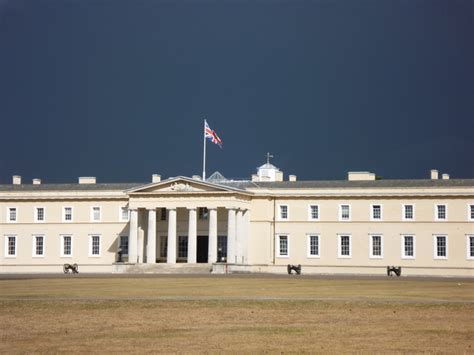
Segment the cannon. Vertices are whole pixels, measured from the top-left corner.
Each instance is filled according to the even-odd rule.
[[[292,271],[295,271],[299,276],[301,273],[301,266],[300,264],[296,266],[297,265],[293,265],[289,264],[287,266],[287,270],[288,274],[292,274]]]
[[[401,266],[397,267],[393,266],[387,266],[387,276],[394,276],[392,275],[393,273],[398,277],[402,276],[401,275],[401,273],[402,269]]]
[[[63,265],[63,271],[65,274],[69,273],[70,270],[71,272],[76,274],[79,273],[78,268],[78,264],[67,264],[67,263]]]

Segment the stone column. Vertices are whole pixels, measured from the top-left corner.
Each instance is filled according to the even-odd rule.
[[[130,263],[137,263],[137,259],[138,253],[137,255],[138,247],[138,210],[136,209],[131,209],[130,212],[129,235],[129,252],[128,250],[129,257],[128,259]]]
[[[243,220],[243,237],[241,245],[243,263],[248,264],[249,245],[250,233],[250,210],[248,209],[244,211]]]
[[[243,210],[239,209],[236,214],[236,230],[235,257],[235,263],[238,264],[242,263],[242,247],[243,225]]]
[[[156,209],[149,209],[148,212],[148,224],[147,245],[147,263],[156,263]]]
[[[143,227],[143,222],[141,219],[140,212],[138,212],[138,250],[137,255],[138,259],[138,263],[144,263],[144,254],[145,242],[144,244],[145,233]]]
[[[235,245],[236,223],[236,213],[234,208],[229,208],[228,211],[228,218],[227,241],[227,263],[234,263],[235,261]]]
[[[168,234],[167,257],[167,263],[174,264],[176,263],[176,222],[177,224],[176,217],[176,210],[177,209],[173,208],[172,209],[168,209]]]
[[[189,213],[188,236],[188,246],[187,263],[196,263],[197,245],[197,217],[196,208],[189,208]]]
[[[208,209],[209,213],[209,234],[208,257],[208,261],[209,263],[213,263],[217,262],[217,209],[215,208],[210,208]]]

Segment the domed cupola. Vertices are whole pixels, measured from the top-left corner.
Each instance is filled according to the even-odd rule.
[[[267,162],[259,167],[257,169],[257,175],[255,180],[262,181],[271,181],[269,182],[276,181],[282,181],[283,179],[283,172],[279,170],[280,169],[274,166],[274,165],[270,163],[270,158],[274,158],[272,157],[274,156],[269,153],[267,153],[266,158],[267,158]]]

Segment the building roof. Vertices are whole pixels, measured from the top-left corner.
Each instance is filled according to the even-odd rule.
[[[397,180],[383,180],[361,181],[335,180],[312,180],[290,181],[264,182],[257,181],[253,182],[249,181],[245,182],[234,182],[230,181],[220,183],[223,185],[229,185],[244,189],[246,188],[253,189],[263,188],[272,189],[318,189],[341,188],[418,188],[441,187],[474,187],[474,179],[451,179],[447,180],[415,179],[401,179]]]
[[[107,183],[85,184],[72,183],[70,184],[47,184],[43,183],[37,185],[31,184],[27,184],[15,185],[11,184],[5,185],[0,185],[0,191],[17,192],[26,191],[30,192],[31,191],[121,191],[144,185],[147,183]]]
[[[251,189],[320,189],[343,188],[422,188],[445,187],[474,187],[474,179],[452,179],[446,180],[440,179],[436,180],[426,179],[402,179],[398,180],[353,181],[343,180],[310,180],[269,182],[251,181],[218,181],[220,185],[242,190]],[[12,184],[0,185],[0,192],[12,192],[57,191],[123,191],[139,187],[150,183],[107,183],[85,184],[71,183],[73,184],[41,184],[37,185],[29,184],[14,185]]]
[[[266,163],[257,168],[260,169],[272,169],[279,170],[279,169],[270,163]]]
[[[208,182],[223,182],[228,180],[218,171],[217,171],[212,174],[205,180]]]

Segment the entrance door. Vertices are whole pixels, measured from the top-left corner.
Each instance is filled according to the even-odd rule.
[[[217,255],[217,262],[226,262],[227,260],[227,236],[218,236]]]
[[[160,238],[159,246],[159,253],[157,253],[157,254],[159,261],[157,262],[162,262],[166,263],[167,261],[167,250],[168,238],[166,235],[162,235],[158,237]]]
[[[197,236],[197,252],[196,259],[197,263],[208,263],[208,242],[209,244],[208,236]]]

